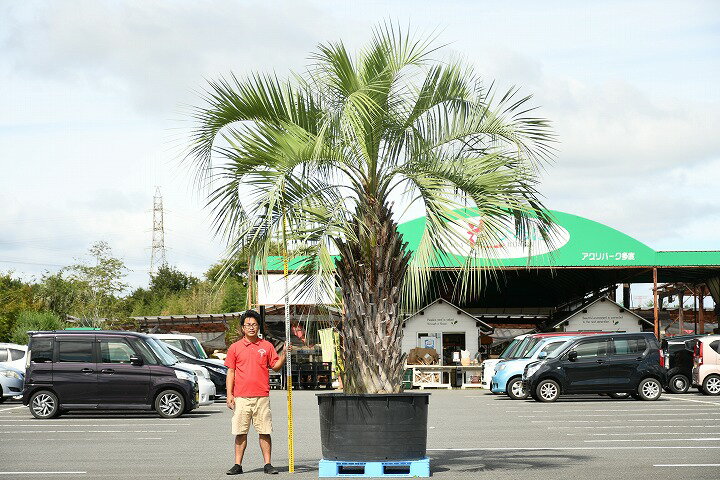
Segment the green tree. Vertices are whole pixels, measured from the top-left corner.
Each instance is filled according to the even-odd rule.
[[[190,275],[185,274],[174,267],[166,266],[161,266],[151,277],[149,288],[151,292],[160,294],[177,293],[191,288],[198,283],[198,279]]]
[[[60,330],[66,328],[66,323],[62,321],[60,317],[53,313],[48,311],[25,311],[21,312],[13,328],[10,339],[14,343],[24,345],[28,344],[28,339],[27,331],[50,330]]]
[[[15,277],[11,272],[0,274],[0,341],[8,341],[12,330],[17,320],[20,313],[25,310],[32,310],[38,308],[39,304],[36,300],[33,286]]]
[[[45,273],[37,287],[36,297],[43,309],[48,310],[56,314],[61,318],[65,318],[76,309],[83,310],[78,304],[85,289],[85,285],[76,281],[66,278],[64,269],[55,274]]]
[[[234,278],[230,278],[225,281],[222,290],[223,290],[221,306],[220,304],[221,313],[232,312],[238,312],[246,310],[247,306],[247,286],[241,281]]]
[[[307,74],[285,81],[271,75],[256,74],[247,79],[228,78],[210,82],[204,105],[194,111],[196,123],[188,155],[202,180],[212,178],[214,188],[207,199],[213,210],[218,233],[227,240],[232,255],[244,252],[264,265],[275,241],[304,247],[306,254],[301,272],[312,273],[307,285],[329,292],[337,278],[345,307],[341,333],[346,369],[344,383],[347,393],[387,393],[401,391],[404,360],[401,348],[401,305],[417,305],[427,292],[431,265],[443,262],[443,253],[469,247],[458,287],[465,293],[477,291],[486,272],[478,265],[512,226],[524,243],[539,232],[541,241],[547,241],[553,225],[537,194],[538,167],[551,153],[552,132],[547,121],[534,115],[526,97],[520,97],[515,88],[499,96],[484,86],[469,66],[457,61],[433,62],[434,39],[415,38],[388,25],[376,29],[370,43],[357,55],[350,54],[342,42],[321,45],[312,57],[314,62]],[[411,254],[399,233],[392,212],[394,200],[405,198],[423,205],[426,218],[420,243]],[[483,218],[482,230],[470,247],[465,236],[464,207],[475,208]]]
[[[100,318],[113,318],[116,313],[115,309],[118,305],[118,296],[129,286],[123,281],[128,273],[123,261],[113,256],[110,246],[104,240],[93,244],[89,250],[90,261],[81,262],[69,267],[70,279],[78,285],[80,289],[79,315],[85,319],[89,325],[94,326],[105,327]]]

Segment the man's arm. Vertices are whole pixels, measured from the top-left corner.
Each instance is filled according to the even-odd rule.
[[[228,369],[227,373],[226,384],[226,402],[229,409],[233,410],[235,402],[233,392],[235,376],[235,369]]]
[[[284,348],[283,351],[279,356],[278,359],[273,366],[271,366],[272,370],[275,371],[279,371],[282,367],[284,364],[286,360],[286,352]]]

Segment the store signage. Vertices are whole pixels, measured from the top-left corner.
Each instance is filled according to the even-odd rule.
[[[458,324],[458,320],[451,318],[427,318],[426,322],[428,326],[447,326],[454,325]]]
[[[585,326],[615,326],[619,325],[624,318],[623,314],[618,314],[614,315],[599,315],[595,316],[591,315],[584,315],[579,318],[579,324]]]
[[[547,245],[540,233],[539,221],[531,219],[529,230],[524,241],[520,240],[513,218],[509,217],[492,220],[493,224],[492,235],[486,221],[480,216],[463,218],[451,227],[460,239],[446,249],[451,253],[469,257],[500,259],[518,258],[546,254],[563,246],[569,242],[570,234],[566,229],[557,225],[551,235],[551,246]]]

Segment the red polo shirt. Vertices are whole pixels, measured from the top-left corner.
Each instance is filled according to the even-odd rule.
[[[261,339],[254,343],[243,338],[231,345],[227,353],[225,364],[229,369],[235,369],[233,396],[238,397],[269,397],[269,367],[273,366],[279,358],[273,345],[268,341]]]

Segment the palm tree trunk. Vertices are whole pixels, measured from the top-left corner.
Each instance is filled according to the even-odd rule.
[[[405,357],[401,349],[402,332],[399,314],[399,299],[405,274],[411,257],[386,204],[370,200],[358,206],[354,229],[355,239],[338,242],[340,260],[337,266],[337,272],[345,308],[344,319],[341,329],[345,368],[344,389],[347,393],[399,393],[402,389]]]

